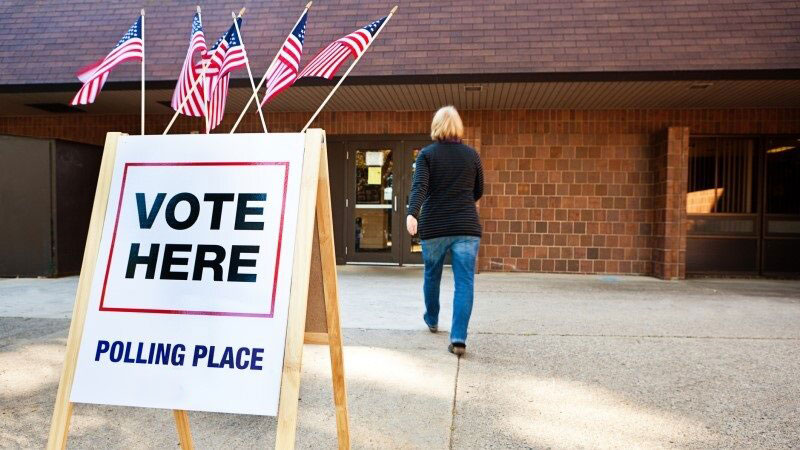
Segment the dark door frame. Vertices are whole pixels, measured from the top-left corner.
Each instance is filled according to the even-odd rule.
[[[328,156],[345,160],[339,169],[342,173],[338,174],[338,178],[343,181],[343,186],[332,186],[332,190],[338,190],[345,193],[333,207],[334,216],[338,217],[341,225],[337,228],[339,236],[335,235],[337,254],[337,264],[359,262],[368,263],[387,263],[384,258],[366,258],[360,257],[358,262],[353,260],[355,239],[353,218],[355,209],[355,180],[354,163],[350,160],[354,146],[375,144],[393,149],[393,175],[395,179],[393,186],[393,195],[397,197],[397,211],[393,213],[393,240],[399,241],[400,250],[393,252],[393,260],[388,264],[421,264],[421,256],[416,256],[410,253],[410,239],[405,230],[406,203],[404,198],[410,191],[410,166],[407,167],[406,154],[412,150],[414,145],[431,143],[429,136],[422,134],[342,134],[328,136],[331,148],[336,150],[336,154]]]

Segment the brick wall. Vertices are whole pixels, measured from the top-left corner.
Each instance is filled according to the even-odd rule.
[[[485,168],[486,194],[479,207],[485,232],[478,263],[480,270],[626,274],[653,274],[667,278],[684,277],[685,232],[680,232],[685,214],[685,164],[688,153],[688,134],[769,134],[800,133],[800,109],[731,109],[727,110],[601,110],[464,111],[467,142],[480,151]],[[108,130],[139,133],[139,116],[68,115],[0,118],[0,134],[61,138],[101,145]],[[427,134],[431,112],[324,112],[314,124],[332,134]],[[309,113],[269,113],[266,118],[271,131],[298,131],[307,120]],[[172,131],[179,134],[202,129],[201,120],[180,117]],[[147,117],[148,134],[160,132],[169,120],[167,114]],[[257,115],[251,114],[243,122],[239,131],[261,131]],[[228,131],[236,117],[227,117],[219,129]]]
[[[668,165],[666,156],[658,158],[654,137],[669,127],[684,127],[693,134],[775,134],[800,132],[800,110],[766,110],[654,110],[586,111],[555,110],[482,112],[472,123],[480,123],[481,153],[486,169],[487,196],[481,203],[481,216],[485,230],[479,265],[482,270],[631,274],[654,274],[665,278],[684,277],[685,231],[680,232],[681,223],[671,223],[668,234],[663,228],[666,220],[686,216],[679,208],[685,208],[685,166],[664,173],[672,179],[656,180],[655,171]],[[656,196],[666,202],[668,185],[670,189],[670,204],[655,205]]]
[[[512,113],[509,118],[499,114],[484,122],[482,137],[482,156],[486,168],[487,198],[481,205],[481,214],[486,232],[480,266],[483,270],[600,273],[650,273],[652,256],[649,240],[652,230],[651,172],[650,167],[651,152],[647,134],[613,133],[593,130],[594,126],[569,112]]]

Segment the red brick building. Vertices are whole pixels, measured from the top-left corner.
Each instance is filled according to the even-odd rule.
[[[480,270],[653,275],[671,280],[693,274],[790,275],[800,273],[800,91],[800,4],[793,2],[748,2],[732,0],[663,2],[402,1],[398,12],[315,123],[328,131],[338,259],[341,263],[419,263],[419,243],[402,231],[416,151],[426,144],[430,118],[437,107],[451,103],[462,111],[469,143],[481,153],[486,174],[486,194],[479,207],[484,233],[479,259]],[[133,62],[113,73],[96,103],[78,109],[65,106],[79,86],[72,74],[81,66],[103,55],[137,15],[138,7],[124,3],[99,9],[93,2],[74,4],[38,2],[0,7],[0,63],[0,134],[60,139],[100,145],[107,131],[139,132],[139,66]],[[147,73],[147,133],[161,133],[170,117],[169,99],[186,50],[192,8],[172,0],[149,6],[146,25]],[[242,32],[254,70],[260,77],[303,6],[299,0],[249,3]],[[356,0],[322,1],[310,11],[304,60],[323,45],[385,14],[391,6]],[[266,107],[270,132],[298,131],[335,83],[304,78]],[[243,70],[232,84],[226,119],[216,132],[228,132],[251,92]],[[236,3],[204,7],[204,24],[208,40],[222,32]],[[202,121],[181,116],[171,133],[200,132]],[[251,112],[238,130],[260,132],[258,116]],[[31,16],[46,29],[31,27]]]

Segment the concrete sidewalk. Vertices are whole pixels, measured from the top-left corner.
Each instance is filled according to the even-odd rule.
[[[447,332],[431,335],[421,322],[421,269],[347,266],[339,268],[353,448],[799,448],[800,438],[800,282],[757,280],[693,280],[671,283],[643,277],[583,276],[485,273],[478,275],[468,354],[460,360],[446,352]],[[77,278],[53,280],[0,280],[0,447],[43,447],[58,380]],[[177,441],[171,414],[167,411],[77,404],[71,430],[71,448],[175,448]],[[336,442],[326,348],[305,346],[298,435],[299,448],[335,448]],[[273,446],[275,422],[272,418],[222,414],[190,413],[197,448],[261,448]],[[448,272],[443,281],[442,329],[449,322],[452,279]]]

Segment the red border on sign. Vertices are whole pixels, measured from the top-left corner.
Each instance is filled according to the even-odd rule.
[[[225,316],[267,318],[273,318],[276,296],[277,282],[281,251],[289,171],[290,162],[286,161],[279,162],[169,162],[147,163],[125,163],[123,174],[110,250],[104,279],[99,308],[100,311],[139,313],[175,314],[192,315]],[[121,212],[126,180],[129,167],[156,166],[256,166],[265,165],[285,166],[282,200],[274,276],[269,313],[250,313],[215,311],[189,310],[178,310],[110,307],[104,306],[105,297],[111,263],[113,255],[119,220]]]

